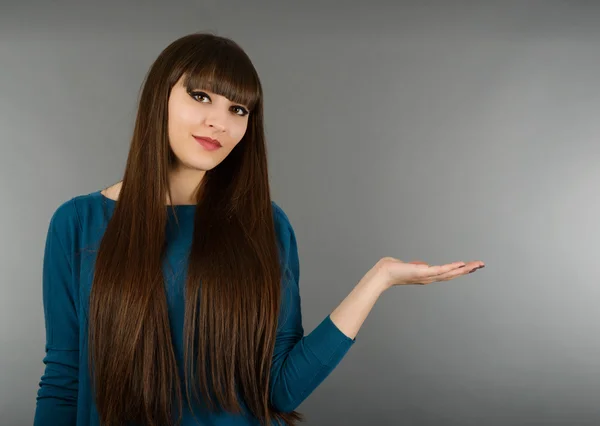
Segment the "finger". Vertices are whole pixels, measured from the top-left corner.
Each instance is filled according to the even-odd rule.
[[[459,268],[445,274],[443,274],[433,277],[432,279],[437,282],[446,281],[452,280],[468,274],[471,272],[466,268],[462,267],[464,268]]]
[[[465,267],[455,269],[447,273],[432,277],[433,280],[438,281],[446,281],[454,279],[459,277],[465,275],[472,273],[486,266],[479,263],[477,261],[474,265],[471,263],[466,264]]]
[[[485,265],[484,262],[480,261],[471,261],[466,264],[466,268],[470,271],[474,271],[482,268],[486,266]]]
[[[455,270],[463,268],[466,266],[465,262],[454,262],[449,264],[437,266],[431,266],[425,271],[428,277],[434,278],[440,275],[448,273]]]

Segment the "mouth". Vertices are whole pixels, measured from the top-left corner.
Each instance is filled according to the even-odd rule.
[[[219,148],[223,146],[221,144],[218,140],[207,137],[204,137],[192,135],[197,142],[205,148],[210,150],[214,150]]]

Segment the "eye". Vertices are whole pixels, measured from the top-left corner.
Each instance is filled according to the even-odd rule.
[[[248,115],[249,113],[247,109],[243,107],[239,106],[235,106],[231,108],[233,108],[237,115],[242,116],[242,117]]]
[[[189,95],[194,99],[200,102],[202,102],[203,101],[196,99],[199,98],[205,98],[209,100],[210,102],[210,97],[204,92],[199,91],[195,91],[193,92],[189,92]]]
[[[191,97],[197,101],[203,103],[207,103],[197,98],[205,98],[209,102],[211,101],[210,97],[207,93],[200,91],[193,91],[188,93]],[[249,112],[245,107],[241,106],[233,106],[232,108],[236,114],[237,115],[242,117],[247,115],[250,113]]]

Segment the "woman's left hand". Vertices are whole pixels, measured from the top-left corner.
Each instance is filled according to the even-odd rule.
[[[448,281],[460,277],[484,267],[485,265],[483,261],[455,262],[443,265],[430,266],[426,262],[418,261],[404,262],[398,259],[387,257],[380,260],[376,267],[385,280],[387,288],[399,285],[425,285],[435,282]]]

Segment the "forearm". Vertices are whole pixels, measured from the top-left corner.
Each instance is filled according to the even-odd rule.
[[[349,338],[354,339],[358,333],[364,322],[380,296],[388,287],[378,265],[375,265],[360,281],[349,294],[331,314],[330,317],[333,323]]]
[[[272,373],[272,386],[271,393],[273,405],[282,411],[295,410],[310,394],[335,368],[353,344],[360,328],[379,297],[387,287],[379,262],[375,267],[364,276],[338,307],[309,334],[304,337],[300,322],[300,307],[298,293],[284,310],[289,312],[289,316],[282,319],[282,323],[292,326],[280,331],[277,338]]]

